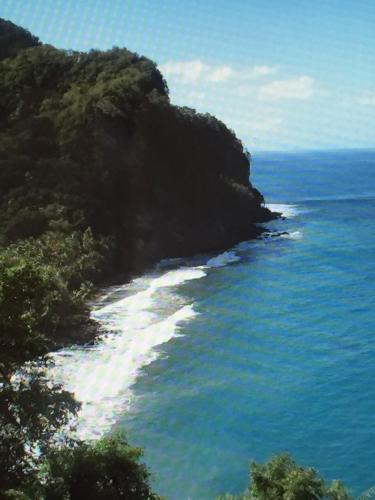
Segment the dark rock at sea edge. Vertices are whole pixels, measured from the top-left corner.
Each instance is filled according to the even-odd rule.
[[[160,227],[152,233],[158,238],[144,237],[140,235],[134,238],[133,257],[127,271],[120,270],[107,280],[107,285],[123,283],[151,269],[159,262],[164,259],[183,258],[193,257],[194,255],[208,253],[224,251],[229,249],[243,241],[259,238],[268,229],[261,225],[281,217],[281,213],[274,212],[263,206],[258,208],[255,221],[241,217],[226,224],[221,220],[216,219],[209,221],[205,224],[187,226],[183,227],[178,224],[172,226],[168,220],[160,221]]]
[[[53,352],[57,351],[61,349],[70,347],[76,345],[84,345],[86,346],[94,344],[99,337],[104,333],[105,333],[98,322],[88,317],[84,317],[74,326],[72,325],[66,329],[58,331],[56,336],[57,340],[53,344]]]

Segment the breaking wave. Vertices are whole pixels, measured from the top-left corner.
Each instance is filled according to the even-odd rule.
[[[289,204],[267,204],[266,207],[272,211],[281,213],[283,217],[290,218],[298,216],[301,212],[301,211],[297,205]]]
[[[83,439],[95,439],[111,429],[122,413],[128,409],[134,398],[132,387],[143,368],[157,359],[162,354],[158,347],[179,335],[179,330],[184,323],[193,319],[197,314],[192,303],[185,303],[178,290],[184,283],[204,278],[210,268],[219,268],[241,259],[234,251],[227,251],[207,260],[205,264],[193,267],[183,266],[177,269],[165,271],[158,275],[152,274],[133,280],[130,284],[110,289],[103,294],[98,306],[92,310],[92,318],[98,321],[106,333],[98,342],[90,346],[77,346],[61,350],[53,355],[55,364],[51,371],[52,378],[72,392],[82,404],[78,419],[77,434]]]

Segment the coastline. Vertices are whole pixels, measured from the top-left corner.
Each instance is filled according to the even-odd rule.
[[[274,211],[265,207],[267,211],[262,212],[265,216],[262,221],[251,226],[246,237],[228,241],[228,245],[201,249],[197,247],[195,251],[183,254],[178,254],[173,253],[167,254],[147,265],[143,269],[130,273],[119,273],[113,274],[95,285],[88,303],[88,307],[89,315],[82,318],[75,328],[71,328],[59,332],[58,339],[51,353],[55,353],[60,350],[76,346],[89,346],[95,344],[101,337],[107,333],[98,320],[92,318],[91,313],[91,305],[100,297],[101,291],[113,286],[125,286],[147,274],[155,270],[159,262],[166,259],[170,259],[189,258],[201,254],[221,253],[229,251],[238,244],[248,241],[256,240],[264,234],[269,234],[268,229],[263,224],[279,219],[285,218],[281,212]],[[262,223],[262,226],[257,225]]]

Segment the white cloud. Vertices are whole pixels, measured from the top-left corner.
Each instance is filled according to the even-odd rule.
[[[310,98],[328,95],[312,77],[302,74],[292,76],[282,73],[282,67],[267,65],[258,65],[242,67],[226,64],[208,64],[199,59],[184,61],[169,61],[159,67],[169,83],[171,99],[176,104],[190,106],[203,113],[208,112],[219,118],[237,133],[249,147],[266,148],[271,144],[283,147],[296,141],[307,141],[303,127],[296,128],[295,124],[300,118],[300,112],[304,113],[314,105]],[[306,104],[295,109],[295,102]]]
[[[271,75],[277,73],[278,69],[276,66],[258,65],[250,69],[246,69],[242,71],[239,71],[237,75],[238,75],[239,79],[248,80],[254,80]]]
[[[375,106],[375,91],[371,91],[364,94],[360,97],[358,98],[358,102],[363,105],[370,106]]]
[[[196,61],[177,61],[175,62],[171,61],[159,66],[159,68],[163,75],[167,77],[171,76],[175,76],[179,79],[184,83],[195,83],[201,78],[202,74],[205,69],[206,65],[197,59]]]
[[[250,68],[246,68],[238,70],[228,65],[212,65],[204,63],[200,60],[193,60],[189,61],[170,61],[158,67],[166,78],[173,77],[185,84],[195,84],[199,82],[210,83],[223,83],[233,79],[244,80],[255,80],[275,73],[278,69],[274,66],[261,65]]]
[[[310,99],[315,93],[315,82],[310,76],[301,76],[296,78],[283,80],[279,80],[263,85],[258,88],[258,100],[269,100],[292,99],[303,100]]]
[[[207,70],[207,74],[205,76],[207,81],[212,82],[224,82],[233,77],[235,73],[233,69],[229,66],[216,66],[218,67],[210,66],[206,66]]]

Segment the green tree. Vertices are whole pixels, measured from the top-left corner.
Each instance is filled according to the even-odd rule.
[[[12,376],[18,367],[27,361],[42,355],[48,351],[48,345],[47,338],[40,329],[41,323],[49,308],[51,299],[50,295],[56,287],[55,276],[50,269],[42,269],[33,262],[9,251],[0,254],[0,350],[0,373],[5,381],[10,382]]]
[[[249,488],[241,495],[237,496],[227,495],[221,497],[217,500],[324,500],[350,500],[351,497],[340,481],[333,481],[331,485],[327,485],[324,480],[314,469],[300,467],[288,454],[284,454],[274,457],[264,465],[253,462],[250,468],[250,473],[251,479]]]
[[[44,467],[45,481],[41,493],[41,498],[48,500],[80,500],[84,498],[92,500],[118,500],[122,499],[133,500],[156,500],[161,498],[152,492],[149,481],[150,475],[145,465],[139,462],[142,455],[142,450],[130,446],[122,433],[109,437],[105,437],[94,443],[77,443],[74,447],[61,449],[50,452]]]
[[[80,405],[73,399],[72,395],[57,385],[52,385],[45,380],[44,369],[28,366],[17,371],[13,376],[11,382],[2,380],[0,388],[0,496],[10,489],[34,483],[37,479],[38,469],[46,452],[54,443],[63,427],[67,432]],[[60,435],[60,443],[70,444],[70,440],[67,434]]]
[[[5,379],[14,372],[15,368],[25,362],[42,355],[53,349],[67,330],[81,327],[81,323],[87,324],[88,309],[86,300],[92,288],[92,280],[100,276],[103,257],[108,248],[105,242],[94,238],[91,232],[88,228],[85,232],[74,231],[68,234],[58,231],[49,231],[37,239],[28,239],[9,246],[0,253],[0,371]]]
[[[11,22],[0,18],[0,60],[9,57],[16,55],[19,50],[30,47],[35,46],[40,44],[39,40],[28,31],[19,27]]]

